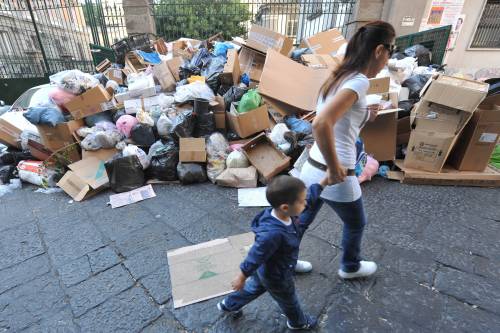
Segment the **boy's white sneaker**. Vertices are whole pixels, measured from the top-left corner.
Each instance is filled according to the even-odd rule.
[[[338,274],[342,279],[352,279],[356,278],[367,277],[373,275],[377,270],[377,265],[375,262],[369,261],[360,261],[360,265],[359,269],[355,272],[346,272],[341,269],[339,269]]]
[[[298,273],[308,273],[312,271],[312,265],[311,263],[307,261],[297,260],[297,263],[295,267],[295,272]]]

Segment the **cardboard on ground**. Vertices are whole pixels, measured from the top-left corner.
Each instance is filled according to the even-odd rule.
[[[222,239],[217,239],[207,242],[191,246],[181,248],[167,252],[172,290],[173,303],[175,309],[219,296],[227,294],[232,291],[231,282],[239,271],[239,265],[244,259],[254,240],[254,233],[246,233]]]

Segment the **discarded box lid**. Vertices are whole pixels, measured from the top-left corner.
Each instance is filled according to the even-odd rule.
[[[331,30],[324,31],[307,38],[303,39],[303,43],[300,45],[310,48],[313,53],[318,54],[323,54],[336,55],[341,46],[347,42],[340,31],[336,29],[329,29]]]
[[[206,146],[204,138],[180,138],[179,153],[179,158],[180,162],[206,162]]]
[[[68,166],[70,168],[57,184],[61,188],[76,201],[81,201],[96,193],[99,190],[105,187],[109,182],[109,180],[105,169],[104,162],[94,157],[91,157],[72,164]]]
[[[104,111],[108,108],[106,106],[108,102],[112,100],[112,95],[100,84],[95,87],[88,90],[84,93],[78,96],[76,96],[68,102],[64,104],[66,108],[76,120]]]
[[[267,56],[259,87],[259,93],[266,96],[277,100],[291,106],[307,111],[312,111],[316,109],[318,97],[322,86],[331,73],[329,69],[315,69],[301,65],[271,49]]]
[[[252,165],[261,173],[266,180],[269,180],[287,168],[290,164],[290,158],[277,149],[270,139],[263,133],[262,133],[244,145],[242,149]]]
[[[258,25],[252,25],[248,34],[248,40],[242,45],[248,47],[266,54],[270,50],[274,50],[286,56],[292,50],[293,46],[293,41],[291,38]]]

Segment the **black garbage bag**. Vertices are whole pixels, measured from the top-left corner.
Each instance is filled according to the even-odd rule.
[[[3,164],[8,165],[12,165],[17,166],[18,163],[23,160],[37,160],[31,154],[29,150],[23,151],[8,151],[8,150],[1,153],[0,154],[0,160]]]
[[[232,86],[223,96],[225,101],[226,111],[230,111],[230,109],[231,103],[240,101],[242,97],[249,89],[250,88],[241,88],[236,86]]]
[[[206,137],[210,135],[216,131],[216,127],[215,118],[214,112],[208,112],[203,114],[197,115],[196,122],[195,133],[195,137]]]
[[[103,74],[102,73],[98,73],[93,75],[98,81],[99,79],[99,83],[105,87],[107,82],[108,82],[108,78]]]
[[[0,184],[8,184],[10,179],[14,178],[14,171],[16,170],[16,166],[12,165],[7,165],[5,166],[1,166],[0,169]]]
[[[191,76],[196,75],[201,75],[201,70],[199,67],[193,66],[186,62],[186,63],[179,68],[179,76],[181,80],[185,80]]]
[[[213,74],[207,77],[206,78],[206,83],[214,93],[215,95],[218,92],[221,84],[220,78],[221,72],[214,72]]]
[[[431,76],[430,74],[416,74],[418,75],[413,75],[404,81],[403,81],[402,85],[403,87],[407,87],[409,90],[409,98],[412,99],[418,99],[420,98],[419,94],[422,89],[428,80]]]
[[[139,123],[135,125],[134,125],[131,130],[131,137],[134,142],[139,146],[151,146],[156,140],[155,134],[153,129],[154,128],[146,124]]]
[[[178,179],[177,174],[177,165],[179,161],[179,149],[174,140],[170,139],[171,140],[158,141],[152,146],[148,155],[151,160],[150,166],[146,170],[146,177],[149,179],[155,179],[165,181],[173,181]]]
[[[411,57],[417,58],[418,66],[429,66],[431,63],[431,52],[425,46],[418,44],[405,49],[404,54],[406,54],[406,56]]]
[[[402,110],[398,112],[398,119],[404,118],[405,117],[410,116],[411,111],[413,108],[414,104],[418,102],[418,100],[416,99],[408,99],[410,100],[399,101],[398,104],[398,108],[402,109]]]
[[[84,118],[85,123],[88,127],[92,127],[96,125],[97,123],[102,121],[113,122],[113,117],[110,111],[104,111],[106,112],[102,112],[91,115]],[[114,123],[116,122],[115,120]]]
[[[130,155],[132,156],[120,157],[105,163],[105,168],[109,179],[109,183],[112,190],[117,193],[130,191],[144,185],[145,179],[143,168],[141,162],[136,155]]]
[[[112,117],[113,123],[117,124],[116,123],[120,117],[127,114],[124,108],[122,108],[113,113]]]
[[[177,115],[173,122],[172,133],[176,135],[179,138],[192,137],[195,127],[195,122],[196,124],[194,112],[190,110],[187,110]]]
[[[227,59],[223,56],[211,56],[208,60],[207,64],[202,70],[202,74],[203,76],[208,77],[214,74],[214,73],[218,73],[223,72]]]
[[[200,48],[192,57],[190,62],[190,66],[195,67],[202,68],[206,66],[210,61],[211,57],[210,52],[205,48]]]
[[[183,185],[198,183],[202,183],[207,181],[207,174],[204,166],[199,164],[191,163],[178,163],[177,168],[177,174],[179,179]]]

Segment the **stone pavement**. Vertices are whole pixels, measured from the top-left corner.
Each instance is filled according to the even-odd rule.
[[[265,295],[245,308],[243,317],[237,320],[220,315],[214,306],[220,298],[173,310],[166,250],[249,231],[249,221],[259,209],[237,209],[237,191],[204,184],[196,186],[155,186],[156,198],[115,210],[106,206],[109,191],[81,203],[69,203],[70,198],[63,193],[48,195],[34,192],[29,186],[0,198],[0,332],[285,332],[285,320],[269,296]],[[369,224],[364,239],[364,256],[379,263],[379,271],[374,278],[352,282],[343,282],[336,275],[340,253],[339,245],[341,225],[330,209],[325,206],[302,243],[301,257],[314,263],[314,273],[297,277],[297,286],[304,308],[321,319],[320,332],[500,332],[500,189],[411,186],[377,179],[363,186]]]

